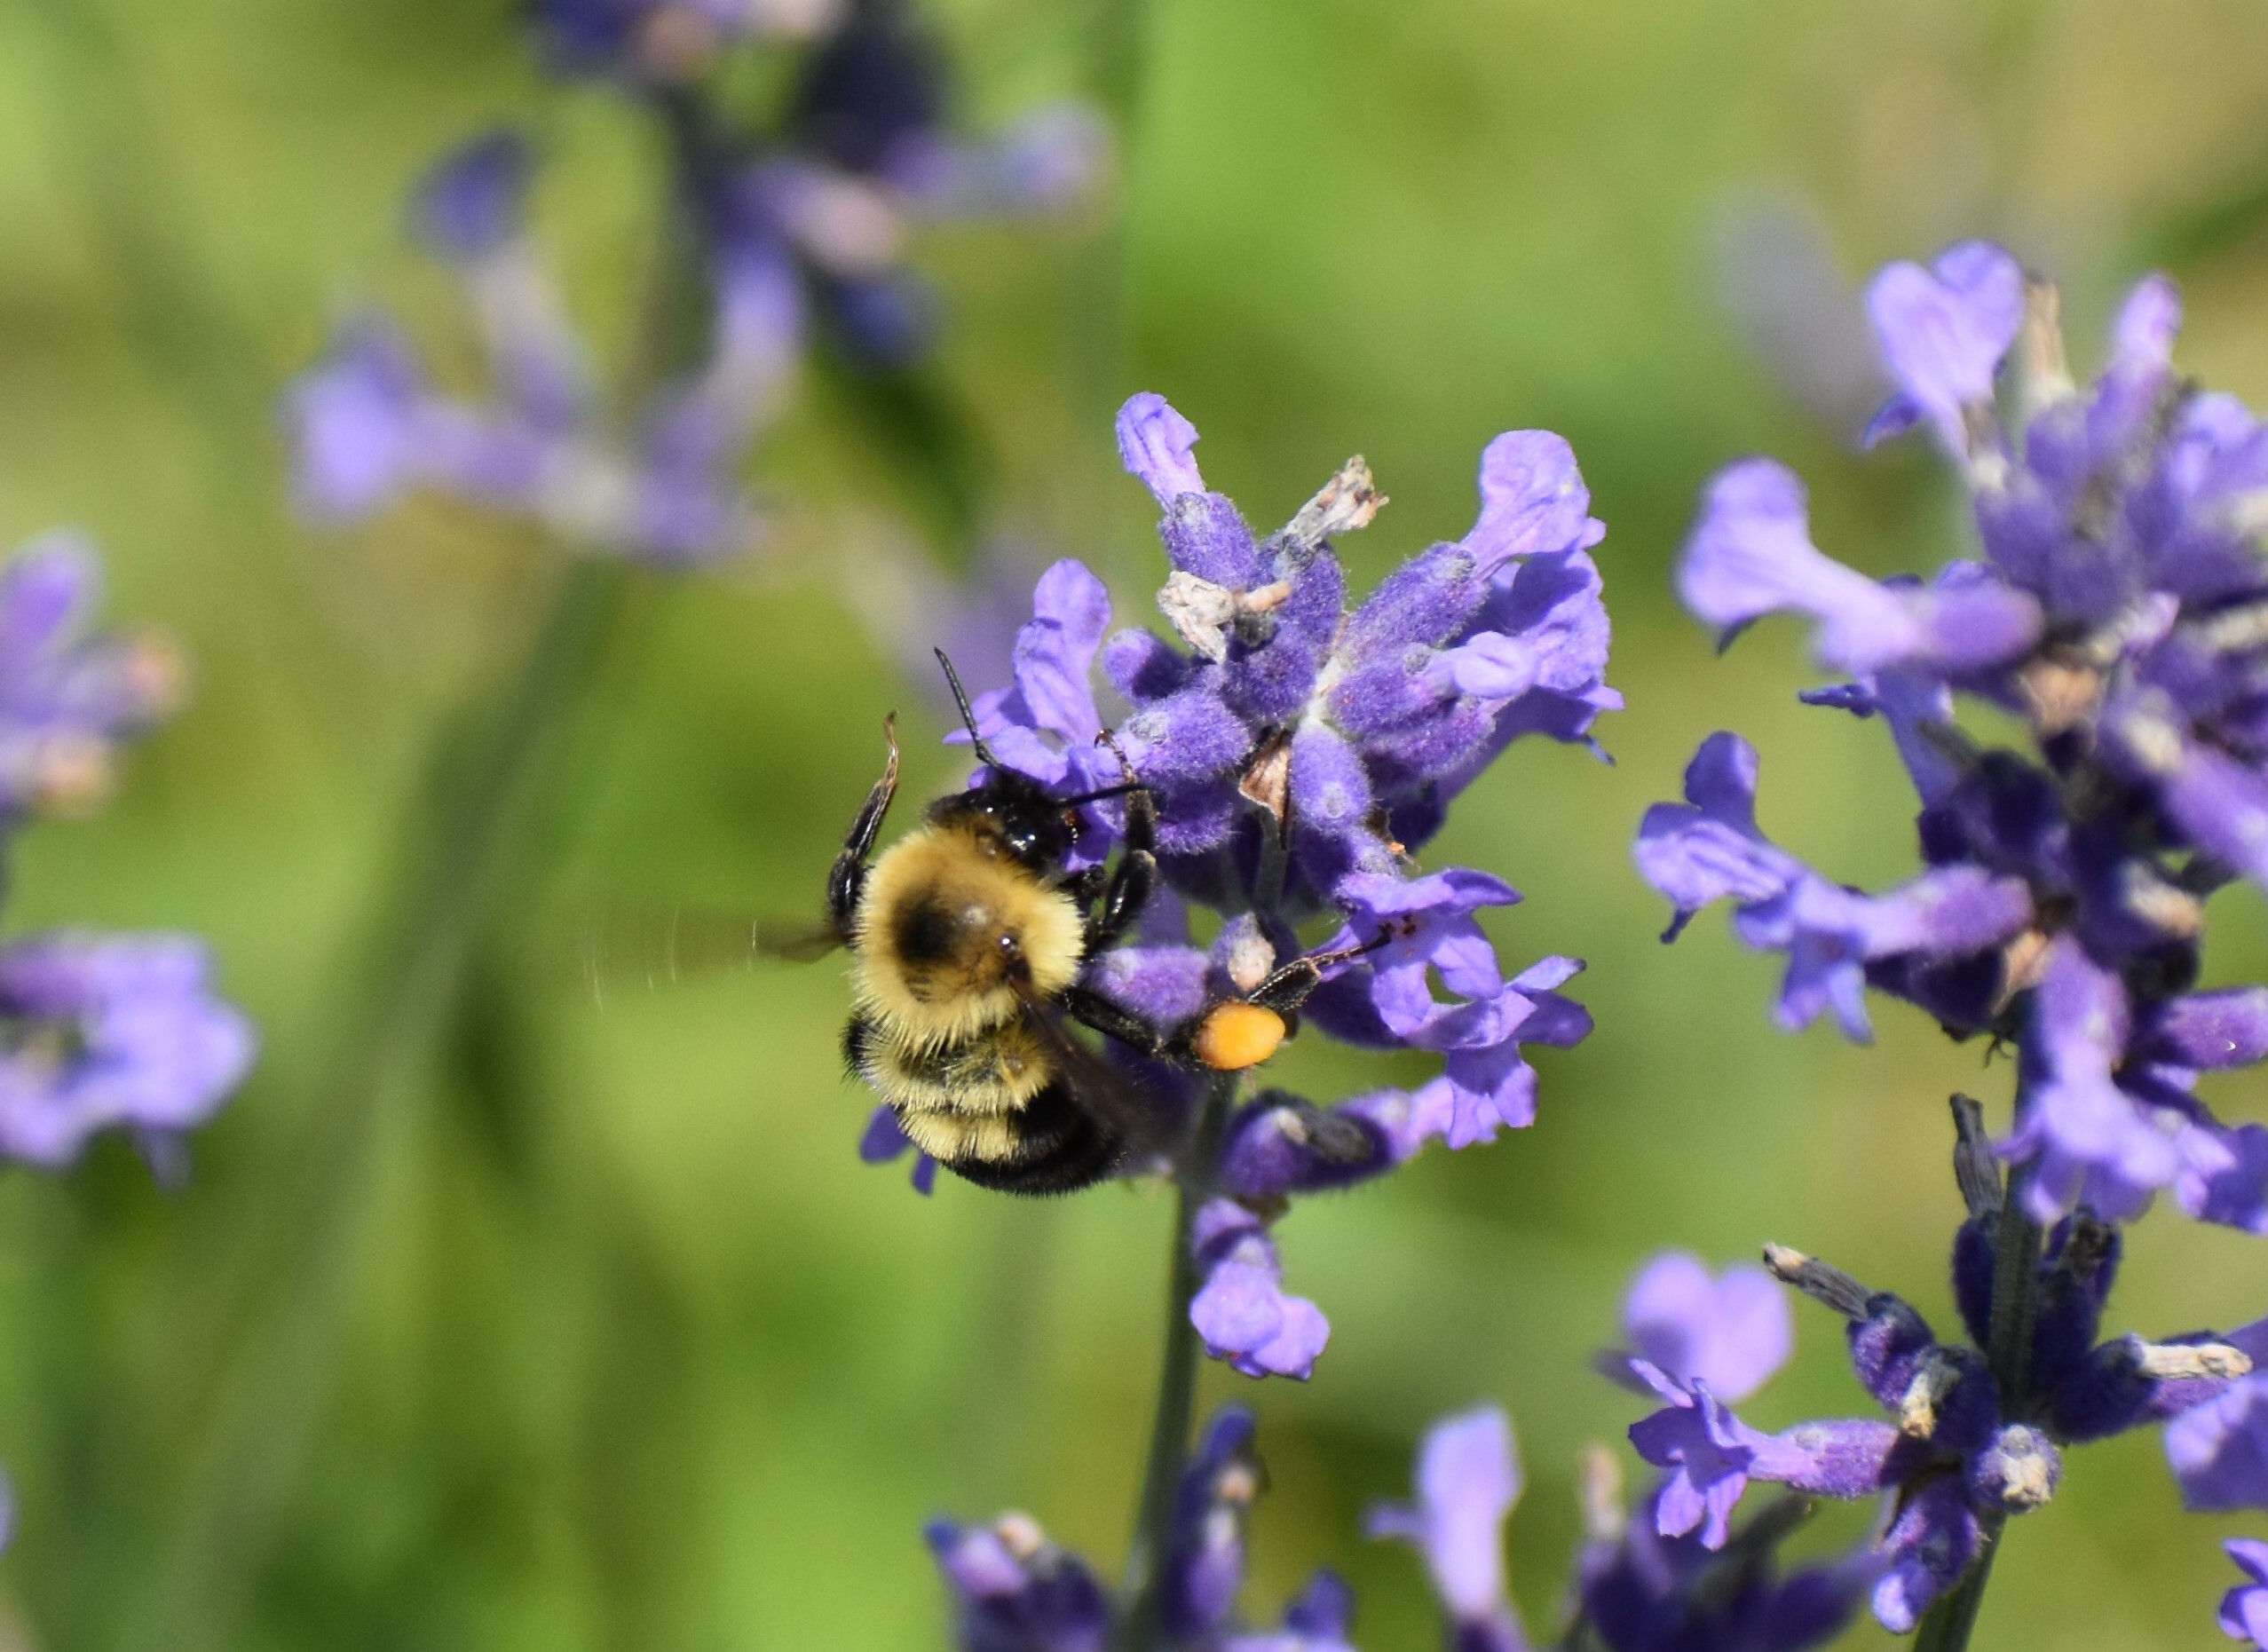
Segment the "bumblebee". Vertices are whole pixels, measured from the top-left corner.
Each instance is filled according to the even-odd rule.
[[[1308,955],[1276,969],[1246,997],[1221,999],[1176,1027],[1160,1027],[1080,983],[1085,964],[1132,931],[1157,882],[1155,801],[1128,767],[1124,784],[1063,798],[1000,761],[982,739],[959,678],[941,651],[938,657],[985,775],[982,784],[930,802],[920,825],[875,857],[873,851],[897,786],[898,756],[893,724],[886,721],[887,765],[853,821],[826,881],[826,915],[832,938],[850,950],[855,1007],[842,1040],[848,1068],[878,1092],[912,1142],[954,1174],[984,1187],[1023,1194],[1067,1193],[1111,1176],[1132,1146],[1171,1151],[1165,1118],[1125,1075],[1069,1032],[1073,1021],[1139,1053],[1191,1069],[1233,1072],[1264,1062],[1292,1032],[1293,1013],[1320,983],[1324,970],[1368,947]],[[1080,832],[1080,806],[1113,796],[1126,798],[1125,847],[1114,867],[1064,868]]]

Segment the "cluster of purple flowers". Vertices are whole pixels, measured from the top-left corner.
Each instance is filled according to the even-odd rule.
[[[246,1018],[212,994],[210,957],[189,937],[56,930],[0,941],[0,1157],[49,1168],[69,1163],[99,1130],[127,1128],[162,1168],[180,1133],[206,1120],[241,1081],[253,1057],[255,1037]],[[179,700],[181,666],[169,644],[154,634],[93,630],[99,568],[90,547],[58,534],[24,547],[0,568],[0,850],[36,811],[86,812],[108,793],[121,745],[168,713]]]
[[[1775,1482],[1808,1495],[1857,1499],[1886,1493],[1889,1514],[1873,1545],[1873,1611],[1885,1628],[1902,1634],[1976,1562],[2000,1521],[2043,1506],[2061,1482],[2064,1449],[2185,1416],[2224,1395],[2268,1348],[2268,1320],[2223,1337],[2196,1332],[2154,1342],[2130,1333],[2098,1341],[2101,1320],[2123,1250],[2121,1229],[2083,1210],[2056,1224],[2036,1264],[2030,1353],[2012,1370],[1994,1369],[1995,1243],[2006,1190],[1974,1104],[1962,1102],[1958,1171],[1970,1209],[1952,1247],[1956,1306],[1974,1346],[1940,1341],[1920,1314],[1894,1293],[1871,1291],[1837,1268],[1780,1246],[1766,1247],[1773,1274],[1845,1316],[1854,1373],[1887,1417],[1809,1421],[1768,1435],[1749,1427],[1728,1408],[1743,1395],[1702,1369],[1682,1373],[1637,1359],[1632,1368],[1666,1404],[1631,1430],[1640,1454],[1669,1475],[1654,1511],[1658,1529],[1723,1548],[1734,1511],[1751,1482]]]
[[[1881,1569],[1865,1547],[1827,1562],[1782,1569],[1778,1549],[1802,1521],[1798,1499],[1759,1514],[1727,1545],[1658,1530],[1654,1514],[1678,1483],[1668,1474],[1630,1509],[1614,1457],[1601,1446],[1586,1454],[1583,1475],[1584,1541],[1574,1559],[1568,1622],[1556,1644],[1611,1652],[1798,1652],[1827,1643],[1848,1624]],[[1521,1472],[1509,1418],[1485,1405],[1437,1422],[1419,1446],[1411,1502],[1374,1506],[1364,1521],[1368,1536],[1408,1542],[1422,1561],[1454,1652],[1522,1652],[1532,1644],[1506,1590],[1503,1529],[1521,1492]],[[1335,1574],[1319,1571],[1270,1629],[1244,1626],[1236,1612],[1244,1578],[1245,1521],[1260,1486],[1250,1412],[1232,1405],[1216,1417],[1181,1478],[1164,1589],[1164,1643],[1222,1652],[1344,1652],[1352,1646],[1353,1596]],[[954,1601],[962,1652],[1095,1652],[1110,1644],[1120,1605],[1084,1561],[1052,1544],[1028,1517],[1011,1514],[986,1527],[936,1522],[928,1535]],[[1780,1288],[1753,1266],[1713,1275],[1695,1258],[1675,1252],[1656,1259],[1639,1277],[1624,1306],[1624,1330],[1635,1350],[1601,1360],[1610,1376],[1642,1387],[1631,1371],[1742,1396],[1762,1384],[1791,1353],[1793,1331]]]
[[[1711,482],[1678,573],[1689,608],[1728,634],[1774,611],[1810,617],[1818,660],[1850,679],[1804,698],[1885,723],[1919,795],[1920,874],[1881,896],[1841,887],[1767,840],[1756,824],[1757,753],[1732,733],[1711,735],[1687,771],[1685,801],[1649,810],[1636,846],[1640,870],[1676,906],[1671,937],[1703,905],[1728,899],[1742,941],[1788,958],[1779,1020],[1793,1029],[1829,1012],[1853,1039],[1868,1038],[1867,988],[1919,1005],[1958,1039],[1983,1035],[2017,1050],[2014,1117],[1997,1144],[1963,1100],[1962,1184],[1972,1211],[1954,1245],[1959,1309],[1976,1347],[1941,1344],[1911,1307],[1794,1252],[1771,1252],[1774,1271],[1848,1316],[1855,1371],[1892,1419],[1813,1423],[1766,1436],[1742,1424],[1707,1382],[1654,1375],[1667,1406],[1632,1432],[1644,1455],[1674,1473],[1656,1522],[1717,1545],[1749,1480],[1845,1498],[1893,1491],[1873,1602],[1878,1619],[1901,1632],[1972,1568],[2007,1516],[2044,1503],[2060,1478],[2063,1448],[2163,1419],[2176,1473],[2193,1507],[2268,1506],[2268,1411],[2251,1368],[2268,1332],[2095,1341],[2127,1222],[2163,1193],[2191,1217],[2268,1235],[2268,1127],[2223,1125],[2194,1092],[2199,1075],[2268,1059],[2268,987],[2198,990],[2207,897],[2237,879],[2268,880],[2268,423],[2173,369],[2178,297],[2162,277],[2142,281],[2119,311],[2104,372],[2083,390],[2066,369],[2055,293],[1996,246],[1975,241],[1877,275],[1867,304],[1896,393],[1869,428],[1869,441],[1921,424],[1933,432],[1967,485],[1983,559],[1951,563],[1932,581],[1867,579],[1810,543],[1802,485],[1772,460],[1743,460]],[[1961,696],[2011,716],[2029,736],[2021,748],[1988,746],[1956,718]],[[2224,1616],[2237,1634],[2254,1609],[2240,1589]],[[1995,1244],[2006,1201],[2017,1243]],[[2051,1223],[2043,1251],[2026,1229]]]
[[[2268,883],[2268,568],[2257,548],[2268,492],[2268,428],[2230,397],[2201,393],[2170,365],[2178,304],[2162,278],[2142,282],[2120,311],[2104,375],[2082,391],[2065,371],[2054,296],[1996,247],[1970,242],[1926,268],[1893,265],[1870,288],[1870,312],[1900,392],[1874,423],[1876,436],[1925,422],[1953,454],[1970,486],[1985,560],[1952,563],[1930,583],[1865,579],[1809,543],[1801,484],[1769,459],[1736,463],[1712,482],[1679,572],[1681,592],[1700,618],[1732,628],[1782,609],[1813,618],[1818,657],[1853,679],[1806,698],[1886,722],[1921,798],[1922,875],[1893,892],[1869,897],[1834,884],[1764,838],[1753,819],[1757,756],[1737,736],[1712,735],[1687,771],[1687,802],[1651,810],[1638,843],[1640,869],[1676,904],[1678,925],[1711,900],[1731,899],[1742,940],[1789,956],[1780,1017],[1796,1027],[1830,1009],[1851,1037],[1866,1037],[1866,986],[1916,1002],[1958,1036],[1987,1033],[2019,1045],[2023,1100],[2009,1146],[2034,1215],[2051,1221],[2083,1205],[2111,1219],[2129,1218],[2165,1190],[2192,1216],[2268,1233],[2268,1129],[2224,1127],[2193,1092],[2196,1075],[2268,1057],[2268,988],[2196,992],[2207,896],[2238,876]],[[1986,748],[1955,721],[1956,695],[1968,695],[2023,720],[2031,749]],[[1995,386],[2011,353],[2021,360],[2004,423]]]
[[[1164,1562],[1160,1632],[1169,1644],[1199,1652],[1353,1652],[1347,1639],[1354,1601],[1343,1581],[1322,1570],[1285,1608],[1277,1628],[1250,1628],[1239,1622],[1237,1605],[1245,1581],[1246,1523],[1264,1481],[1254,1447],[1255,1419],[1242,1406],[1228,1406],[1215,1415],[1178,1481],[1172,1543]],[[955,1603],[957,1644],[967,1652],[1102,1652],[1110,1643],[1122,1606],[1082,1558],[1053,1544],[1028,1516],[1010,1514],[984,1526],[933,1522],[927,1537]]]
[[[454,272],[485,358],[486,389],[469,397],[438,384],[400,329],[381,313],[360,310],[340,323],[326,359],[299,380],[288,399],[301,507],[316,520],[355,521],[420,488],[532,519],[572,545],[675,567],[733,556],[758,543],[763,523],[740,474],[752,443],[781,406],[814,321],[834,346],[870,370],[902,369],[927,351],[936,306],[906,260],[915,229],[934,218],[1053,211],[1081,197],[1102,169],[1103,143],[1094,119],[1072,107],[1045,110],[994,140],[965,142],[945,124],[944,74],[936,52],[899,4],[798,0],[557,0],[533,7],[531,22],[549,59],[564,72],[605,74],[652,111],[673,148],[678,234],[697,249],[707,301],[706,346],[692,368],[609,403],[527,223],[536,155],[526,138],[506,130],[478,137],[441,162],[415,194],[411,221],[419,244]],[[742,43],[794,49],[793,83],[775,116],[751,123],[714,90],[712,71],[727,47]]]
[[[1276,1089],[1252,1097],[1231,1117],[1195,1237],[1205,1279],[1192,1313],[1209,1352],[1250,1375],[1308,1376],[1329,1332],[1314,1303],[1285,1292],[1270,1227],[1292,1197],[1378,1177],[1436,1138],[1458,1150],[1533,1121],[1536,1079],[1523,1046],[1571,1047],[1590,1031],[1588,1014],[1557,991],[1582,965],[1556,956],[1507,975],[1475,915],[1520,898],[1508,884],[1476,870],[1417,871],[1412,857],[1439,829],[1453,798],[1513,740],[1530,732],[1587,745],[1596,715],[1620,704],[1603,682],[1609,629],[1591,549],[1603,537],[1567,442],[1543,431],[1499,435],[1482,456],[1480,518],[1464,538],[1418,552],[1352,608],[1332,538],[1365,526],[1384,502],[1361,459],[1351,460],[1280,532],[1260,537],[1197,470],[1195,429],[1158,395],[1139,394],[1120,412],[1118,438],[1126,466],[1157,496],[1171,573],[1158,599],[1181,646],[1140,628],[1112,632],[1109,594],[1086,566],[1066,559],[1044,573],[1014,649],[1013,684],[975,700],[979,731],[1001,761],[1065,795],[1111,786],[1123,755],[1156,800],[1163,881],[1140,937],[1091,962],[1088,984],[1158,1025],[1179,1024],[1218,994],[1247,992],[1304,949],[1294,926],[1324,920],[1334,948],[1384,942],[1329,978],[1302,1010],[1306,1022],[1353,1046],[1438,1053],[1442,1073],[1415,1091],[1378,1090],[1326,1107]],[[1124,826],[1119,804],[1093,804],[1074,866],[1105,858]],[[881,1112],[867,1135],[867,1156],[889,1158],[905,1145]],[[1208,946],[1191,941],[1192,905],[1224,919]],[[1096,668],[1125,710],[1107,720],[1097,700]],[[1166,1097],[1189,1080],[1159,1070],[1145,1080]]]

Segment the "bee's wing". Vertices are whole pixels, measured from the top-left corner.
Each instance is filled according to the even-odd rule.
[[[654,987],[747,968],[763,957],[804,963],[818,960],[844,943],[833,925],[777,923],[710,909],[677,907],[668,911],[611,912],[590,920],[583,929],[581,952],[581,973],[595,996],[602,997],[608,987],[627,984]]]
[[[1139,1150],[1173,1156],[1180,1146],[1179,1121],[1171,1109],[1145,1093],[1134,1078],[1074,1038],[1063,1024],[1058,1010],[1036,991],[1020,988],[1026,1022],[1052,1057],[1073,1101],[1104,1128]]]

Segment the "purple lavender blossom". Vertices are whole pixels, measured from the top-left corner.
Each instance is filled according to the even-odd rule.
[[[2224,1597],[2217,1617],[2221,1628],[2231,1639],[2257,1646],[2268,1645],[2268,1543],[2248,1538],[2229,1539],[2224,1546],[2232,1560],[2245,1572],[2250,1582],[2231,1588]]]
[[[1920,794],[1924,871],[1904,888],[1875,897],[1831,884],[1767,841],[1754,822],[1755,754],[1731,735],[1712,737],[1687,774],[1687,802],[1652,810],[1638,842],[1640,871],[1674,903],[1673,935],[1701,905],[1729,899],[1742,939],[1790,958],[1780,1020],[1800,1026],[1829,1008],[1850,1037],[1867,1036],[1866,987],[1915,1001],[1957,1036],[1987,1035],[2019,1045],[2022,1095],[2003,1150],[2027,1167],[2023,1198],[2043,1222],[2081,1207],[2123,1219],[2166,1192],[2191,1216],[2268,1233],[2268,1132],[2224,1126],[2193,1094],[2197,1072],[2268,1055],[2247,1004],[2201,1004],[2194,992],[2207,894],[2233,875],[2268,881],[2268,561],[2259,553],[2268,478],[2268,427],[2231,398],[2199,392],[2171,367],[2179,300],[2163,277],[2139,283],[2117,317],[2103,374],[2083,390],[2066,373],[2053,294],[1996,246],[1970,241],[1924,266],[1893,265],[1870,287],[1867,304],[1896,392],[1869,429],[1872,440],[1924,426],[1962,470],[1983,557],[1950,564],[1933,581],[1868,579],[1812,544],[1800,482],[1770,460],[1742,460],[1712,481],[1679,568],[1679,589],[1699,618],[1733,630],[1783,610],[1811,619],[1817,657],[1854,680],[1805,697],[1886,722]],[[2029,726],[2029,750],[1986,749],[1953,721],[1964,694],[2015,715]],[[2185,1040],[2179,1027],[2224,1012],[2244,1020],[2235,1037]]]
[[[1416,1503],[1408,1506],[1381,1505],[1370,1510],[1364,1524],[1371,1537],[1400,1537],[1418,1550],[1450,1624],[1453,1644],[1463,1652],[1515,1652],[1528,1644],[1506,1593],[1502,1551],[1504,1524],[1521,1493],[1521,1472],[1508,1417],[1492,1405],[1445,1419],[1430,1428],[1421,1446],[1416,1473]]]
[[[2185,1419],[2215,1415],[2241,1391],[2251,1361],[2241,1343],[2264,1335],[2255,1327],[2225,1340],[2201,1334],[2154,1344],[2132,1335],[2099,1341],[2099,1320],[2119,1255],[2116,1229],[2085,1214],[2060,1224],[2037,1262],[2036,1323],[2029,1364],[2014,1391],[2005,1390],[1977,1348],[1940,1340],[1920,1314],[1893,1293],[1871,1292],[1841,1270],[1779,1246],[1766,1247],[1772,1272],[1845,1316],[1853,1373],[1890,1420],[1861,1418],[1806,1422],[1771,1435],[1748,1426],[1711,1393],[1705,1379],[1673,1376],[1638,1359],[1631,1364],[1669,1403],[1630,1429],[1640,1456],[1669,1474],[1654,1499],[1653,1522],[1664,1537],[1695,1533],[1704,1548],[1722,1549],[1731,1537],[1733,1514],[1753,1482],[1776,1482],[1809,1495],[1853,1499],[1894,1492],[1895,1514],[1873,1547],[1872,1604],[1877,1618],[1894,1633],[1911,1632],[1933,1602],[1964,1578],[1990,1529],[2051,1501],[2063,1477],[2065,1448],[2174,1418],[2168,1447],[2186,1437],[2196,1475],[2209,1484],[2215,1452],[2240,1434],[2243,1420],[2215,1435]],[[1980,1335],[1991,1302],[1976,1300],[1965,1258],[1999,1221],[2004,1194],[1980,1135],[1964,1184],[1972,1212],[1956,1245],[1956,1277],[1964,1320]],[[2230,1450],[2230,1478],[2240,1481],[2258,1464],[2241,1460],[2249,1443]]]
[[[162,1142],[204,1122],[242,1079],[253,1059],[257,1041],[249,1021],[210,992],[210,960],[202,945],[185,937],[98,936],[60,932],[19,939],[0,947],[0,1154],[51,1169],[72,1161],[96,1132],[119,1126]]]
[[[563,75],[617,75],[634,81],[672,83],[693,78],[707,69],[719,51],[739,43],[803,40],[837,25],[848,7],[843,0],[533,0],[527,7],[528,20],[547,65]]]
[[[1250,993],[1304,951],[1296,926],[1323,917],[1338,926],[1322,950],[1362,952],[1336,963],[1300,1013],[1324,1034],[1365,1047],[1427,1050],[1442,1057],[1439,1075],[1411,1092],[1376,1090],[1330,1107],[1269,1090],[1230,1119],[1196,1247],[1205,1279],[1191,1311],[1209,1351],[1249,1374],[1308,1375],[1329,1333],[1316,1305],[1283,1291],[1281,1261],[1268,1230],[1287,1196],[1346,1187],[1387,1172],[1436,1139],[1462,1150],[1534,1121],[1537,1077],[1524,1049],[1572,1047],[1590,1032],[1589,1015],[1560,990],[1583,966],[1559,956],[1507,973],[1476,915],[1520,899],[1499,878],[1458,867],[1417,874],[1409,852],[1437,829],[1456,794],[1511,742],[1529,732],[1587,746],[1595,716],[1620,702],[1602,681],[1608,631],[1591,549],[1602,536],[1568,445],[1545,431],[1500,435],[1482,456],[1479,519],[1463,539],[1419,552],[1351,612],[1332,537],[1366,526],[1383,502],[1361,460],[1351,460],[1279,533],[1260,538],[1197,468],[1195,427],[1157,394],[1128,400],[1117,421],[1121,458],[1159,501],[1170,573],[1158,600],[1182,647],[1147,629],[1114,631],[1109,592],[1084,565],[1065,559],[1042,573],[1013,649],[1008,682],[974,697],[975,727],[999,762],[1066,795],[1118,786],[1129,766],[1155,804],[1162,892],[1137,939],[1089,960],[1085,984],[1155,1026],[1174,1028],[1223,998]],[[1122,802],[1084,804],[1071,872],[1104,863],[1123,839]],[[1174,1107],[1195,1104],[1189,1076],[1116,1052]],[[1218,910],[1228,918],[1209,949],[1194,946],[1176,901]],[[1128,712],[1112,723],[1094,678],[1098,667]]]
[[[35,812],[70,816],[87,813],[109,797],[120,746],[174,709],[181,696],[182,667],[175,649],[153,632],[93,630],[101,576],[93,549],[75,536],[59,533],[25,544],[0,569],[0,829],[11,826]]]

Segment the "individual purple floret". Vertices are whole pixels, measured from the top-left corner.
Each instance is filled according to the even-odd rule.
[[[2268,1645],[2268,1543],[2248,1537],[2226,1540],[2224,1548],[2250,1581],[2230,1589],[2224,1597],[2217,1617],[2221,1628],[2231,1639],[2257,1646]]]
[[[1654,1522],[1664,1537],[1696,1533],[1706,1548],[1725,1546],[1734,1511],[1752,1482],[1777,1482],[1810,1495],[1854,1499],[1891,1492],[1892,1518],[1875,1543],[1874,1615],[1892,1632],[1910,1633],[1935,1601],[1960,1582],[2003,1522],[2045,1505],[2060,1485],[2066,1448],[2175,1418],[2169,1448],[2190,1426],[2185,1415],[2209,1414],[2240,1391],[2252,1362],[2242,1343],[2264,1334],[2252,1328],[2229,1340],[2193,1334],[2155,1344],[2131,1335],[2100,1340],[2100,1320],[2120,1256],[2117,1229],[2084,1211],[2058,1225],[2037,1260],[2029,1349],[1996,1370],[1982,1350],[1993,1339],[1994,1248],[2007,1198],[1973,1103],[1956,1103],[1962,1140],[1956,1164],[1971,1211],[1953,1249],[1956,1296],[1975,1347],[1940,1340],[1922,1316],[1894,1294],[1871,1292],[1838,1269],[1777,1245],[1765,1248],[1771,1272],[1845,1316],[1854,1375],[1888,1417],[1807,1422],[1768,1435],[1734,1416],[1702,1379],[1674,1376],[1633,1361],[1668,1403],[1630,1430],[1640,1456],[1670,1474],[1655,1500]]]
[[[1191,1303],[1190,1317],[1209,1355],[1248,1376],[1276,1375],[1307,1379],[1329,1338],[1329,1324],[1316,1304],[1282,1290],[1282,1262],[1263,1219],[1231,1198],[1212,1200],[1197,1216],[1193,1242],[1203,1282]]]
[[[2268,1232],[2268,1132],[2224,1127],[2193,1094],[2196,1074],[2268,1056],[2268,1007],[2248,993],[2195,993],[2207,895],[2236,875],[2268,881],[2268,428],[2232,398],[2201,391],[2170,364],[2180,308],[2171,283],[2155,276],[2138,285],[2117,316],[2103,374],[2082,390],[2066,371],[2054,295],[1996,246],[1971,241],[1924,266],[1893,265],[1869,289],[1869,311],[1896,392],[1869,434],[1926,428],[1956,462],[1970,493],[1981,559],[1950,563],[1932,581],[1869,579],[1812,544],[1801,483],[1771,460],[1742,460],[1712,481],[1679,568],[1679,589],[1697,616],[1732,631],[1775,611],[1809,618],[1818,658],[1853,679],[1805,698],[1886,723],[1920,794],[1921,875],[1888,895],[1865,895],[1825,880],[1765,838],[1754,821],[1755,754],[1731,734],[1711,737],[1687,773],[1687,802],[1650,811],[1638,843],[1640,868],[1674,904],[1673,934],[1703,904],[1729,899],[1742,939],[1790,958],[1781,1021],[1800,1026],[1829,1009],[1852,1038],[1867,1036],[1866,986],[1916,1002],[1957,1036],[1985,1035],[2019,1046],[2021,1095],[2005,1152],[2026,1166],[2026,1206],[2045,1222],[2081,1207],[2125,1219],[2163,1191],[2193,1217]],[[1986,747],[1954,720],[1961,695],[2013,715],[2029,731],[2022,748]],[[2190,1028],[2223,1024],[2231,1037],[2192,1037]]]
[[[927,1198],[933,1192],[937,1166],[935,1159],[914,1147],[897,1123],[896,1116],[887,1105],[875,1106],[858,1146],[859,1158],[866,1164],[891,1163],[911,1151],[914,1157],[910,1181],[915,1190]]]
[[[1606,1372],[1616,1379],[1651,1387],[1633,1372],[1640,1361],[1679,1382],[1701,1381],[1723,1402],[1735,1404],[1755,1392],[1786,1363],[1793,1349],[1793,1323],[1782,1289],[1764,1269],[1735,1265],[1713,1277],[1701,1258],[1674,1250],[1655,1258],[1637,1276],[1624,1300],[1622,1323],[1631,1352],[1607,1356]]]
[[[160,1143],[205,1121],[242,1079],[253,1059],[257,1041],[249,1022],[210,991],[210,959],[202,945],[185,937],[98,936],[63,932],[21,938],[0,947],[0,1154],[47,1168],[69,1163],[96,1132],[116,1126]]]
[[[1521,1473],[1509,1419],[1500,1409],[1490,1405],[1443,1419],[1429,1430],[1420,1448],[1416,1471],[1414,1505],[1377,1505],[1365,1516],[1370,1537],[1403,1538],[1418,1552],[1450,1624],[1451,1644],[1460,1652],[1519,1652],[1528,1645],[1506,1593],[1502,1550],[1504,1525],[1521,1490]]]
[[[99,565],[92,549],[73,534],[56,534],[31,541],[0,565],[0,830],[12,827],[34,812],[71,816],[87,813],[107,799],[114,786],[117,752],[125,742],[173,710],[180,700],[183,671],[178,652],[154,632],[94,630],[100,583]]]

